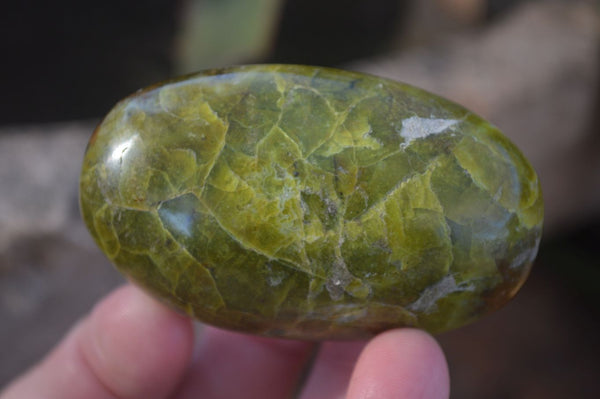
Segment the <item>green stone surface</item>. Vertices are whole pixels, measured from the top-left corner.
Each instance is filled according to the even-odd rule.
[[[117,104],[96,130],[87,147],[81,177],[80,198],[83,217],[97,244],[122,273],[151,293],[202,321],[220,327],[266,335],[305,339],[347,339],[364,337],[398,326],[416,326],[435,333],[455,328],[505,304],[517,292],[527,276],[539,244],[543,215],[543,202],[537,175],[516,147],[492,125],[458,105],[408,85],[358,73],[323,68],[283,65],[258,65],[208,71],[141,90]]]

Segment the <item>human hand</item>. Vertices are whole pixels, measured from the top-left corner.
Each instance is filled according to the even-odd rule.
[[[0,393],[0,399],[58,398],[63,399],[127,398],[132,399],[250,398],[270,399],[289,398],[297,386],[315,344],[305,342],[263,338],[229,332],[209,327],[203,329],[194,349],[194,335],[191,320],[177,314],[130,284],[117,290],[100,302],[88,316],[78,323],[46,358]],[[324,342],[321,347],[299,397],[303,399],[339,398],[358,399],[408,398],[413,399],[440,399],[449,397],[449,380],[447,366],[442,351],[433,338],[424,332],[412,329],[398,329],[383,333],[368,342]]]

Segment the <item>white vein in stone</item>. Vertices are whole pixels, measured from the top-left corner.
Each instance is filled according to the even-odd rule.
[[[401,147],[405,147],[410,144],[413,140],[427,137],[433,134],[437,134],[441,133],[461,121],[454,119],[426,118],[422,118],[417,116],[413,116],[403,120],[401,129],[399,133],[405,140],[401,145]]]

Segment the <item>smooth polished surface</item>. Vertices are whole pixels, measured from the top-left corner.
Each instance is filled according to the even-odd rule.
[[[92,136],[85,156],[80,190],[83,218],[99,246],[123,273],[152,293],[201,320],[217,326],[266,335],[306,339],[343,339],[365,337],[396,326],[417,326],[434,333],[457,327],[503,305],[512,298],[525,280],[540,241],[543,204],[538,177],[516,147],[495,128],[458,105],[410,86],[364,74],[302,66],[260,65],[208,71],[143,90],[117,104]]]

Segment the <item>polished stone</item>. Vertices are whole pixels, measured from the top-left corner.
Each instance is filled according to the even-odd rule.
[[[492,125],[458,105],[408,85],[358,73],[302,66],[260,65],[207,71],[143,90],[117,104],[93,134],[86,152],[81,178],[81,206],[84,220],[101,249],[122,272],[152,293],[205,323],[246,332],[303,339],[344,339],[365,337],[395,326],[416,326],[434,333],[461,326],[505,304],[522,286],[538,249],[543,215],[543,204],[538,177],[517,148]]]

